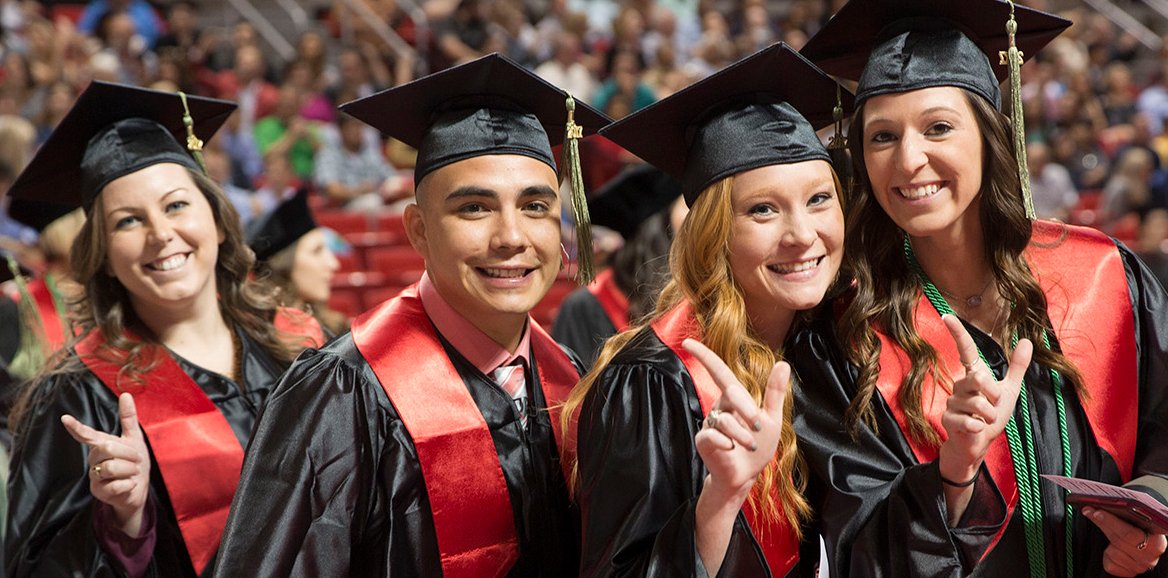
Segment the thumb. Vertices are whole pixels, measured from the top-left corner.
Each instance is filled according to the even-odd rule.
[[[1012,408],[1018,398],[1025,373],[1031,361],[1033,350],[1033,343],[1027,339],[1021,339],[1013,351],[1005,378],[1002,382],[1004,390],[999,402],[1002,406]]]
[[[781,421],[785,398],[790,388],[790,379],[791,369],[788,363],[784,361],[780,361],[773,367],[769,377],[764,398],[764,409],[775,421]]]
[[[119,415],[122,427],[122,438],[136,441],[141,441],[143,436],[139,425],[135,402],[132,395],[128,393],[122,393],[119,397]]]

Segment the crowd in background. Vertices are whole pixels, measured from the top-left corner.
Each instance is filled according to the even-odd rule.
[[[93,0],[73,14],[37,0],[0,0],[0,29],[3,54],[0,84],[0,193],[5,189],[91,80],[99,79],[238,101],[240,109],[206,148],[208,170],[232,197],[246,221],[266,211],[302,187],[314,191],[317,205],[356,211],[399,210],[412,196],[413,151],[337,111],[336,106],[490,52],[501,52],[617,119],[672,93],[773,42],[784,41],[798,49],[844,2],[835,0],[422,0],[425,27],[393,0],[361,0],[411,46],[409,50],[386,42],[343,2],[321,8],[314,28],[295,40],[295,59],[280,62],[248,22],[215,23],[229,7],[180,0],[152,5],[143,0]],[[1099,14],[1083,7],[1061,13],[1076,24],[1022,69],[1031,180],[1039,216],[1095,226],[1131,245],[1154,268],[1168,268],[1168,55],[1168,37],[1159,52],[1147,48]],[[588,189],[596,189],[634,159],[609,142],[593,136],[582,145]],[[26,255],[36,233],[0,216],[0,246]],[[1051,11],[1046,0],[1021,3]]]

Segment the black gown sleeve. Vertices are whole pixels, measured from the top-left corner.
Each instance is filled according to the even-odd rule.
[[[584,402],[579,423],[578,453],[580,478],[578,495],[583,523],[582,577],[690,577],[707,575],[695,545],[695,506],[706,472],[694,445],[694,437],[701,426],[702,411],[692,383],[678,371],[662,372],[657,362],[669,363],[662,359],[646,359],[628,364],[610,363]],[[762,553],[740,512],[720,576],[770,576]],[[673,354],[667,350],[657,352],[657,358]],[[679,360],[673,365],[683,370]]]
[[[585,363],[585,370],[590,369],[594,363],[606,339],[617,333],[617,330],[593,294],[584,286],[570,293],[561,305],[552,328],[551,335],[558,342],[579,354]]]
[[[810,483],[822,485],[815,493],[826,497],[817,506],[833,574],[860,577],[943,576],[968,576],[1006,521],[1006,503],[983,466],[975,486],[975,493],[958,527],[949,527],[943,490],[936,462],[919,463],[879,393],[874,394],[876,426],[861,425],[854,437],[844,424],[847,407],[855,392],[856,374],[838,344],[829,307],[818,319],[794,338],[787,354],[802,385],[793,390],[795,401],[794,422],[801,449],[811,471]]]
[[[61,415],[68,414],[101,431],[117,433],[121,431],[117,413],[108,411],[110,393],[96,389],[82,373],[55,375],[39,385],[29,415],[25,418],[11,462],[8,489],[10,498],[5,545],[8,576],[14,578],[52,576],[110,577],[123,575],[122,569],[104,555],[95,537],[92,518],[95,503],[90,492],[87,474],[87,448],[73,439],[60,421]]]
[[[1127,248],[1120,244],[1120,253],[1123,258],[1134,315],[1138,358],[1139,383],[1138,424],[1135,457],[1132,476],[1153,475],[1165,476],[1168,472],[1168,294],[1150,269]]]

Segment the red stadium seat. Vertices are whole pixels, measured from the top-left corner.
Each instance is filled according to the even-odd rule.
[[[392,285],[388,285],[380,287],[368,289],[363,293],[362,299],[366,311],[394,297],[406,287]]]
[[[356,316],[363,312],[363,309],[360,297],[356,291],[343,289],[333,289],[328,303],[328,307],[333,310],[338,311],[351,318]]]
[[[314,216],[319,226],[330,228],[347,237],[352,234],[369,232],[369,221],[367,216],[362,213],[356,213],[344,211],[326,210],[317,212]]]
[[[404,221],[402,215],[397,213],[387,213],[377,217],[375,230],[393,234],[395,239],[398,239],[400,243],[408,243]]]
[[[364,264],[361,255],[354,251],[348,255],[338,254],[336,256],[340,264],[340,268],[339,272],[344,273],[362,271],[364,270]]]
[[[383,247],[371,248],[367,254],[366,263],[371,271],[385,275],[394,283],[404,286],[417,281],[426,267],[422,256],[415,251],[412,246],[388,246]]]

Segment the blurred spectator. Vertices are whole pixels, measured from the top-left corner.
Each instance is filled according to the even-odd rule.
[[[460,64],[482,56],[489,37],[489,23],[485,16],[483,0],[461,0],[452,15],[443,22],[436,23],[435,31],[439,52],[448,65]]]
[[[69,83],[63,80],[52,83],[48,88],[45,104],[40,114],[35,121],[36,136],[34,146],[39,147],[48,137],[72,107],[77,97],[77,90]]]
[[[299,115],[304,103],[304,96],[298,87],[292,84],[286,84],[278,90],[278,100],[272,114],[257,121],[254,128],[255,143],[267,166],[270,155],[287,159],[294,174],[300,178],[311,178],[314,170],[314,158],[320,137],[319,130],[314,123]]]
[[[222,188],[239,213],[241,221],[245,225],[257,216],[268,213],[278,204],[273,195],[261,195],[247,188],[237,186],[233,181],[231,160],[222,147],[218,135],[206,144],[203,151],[204,160],[209,177]]]
[[[216,134],[213,140],[217,142],[230,161],[230,180],[236,186],[248,190],[252,189],[262,176],[264,165],[262,157],[256,144],[253,131],[242,129],[241,115],[238,109],[228,117],[224,125]]]
[[[688,76],[696,80],[704,78],[723,68],[732,62],[735,56],[735,47],[729,36],[729,27],[725,19],[721,14],[714,11],[707,11],[703,17],[703,32],[701,40],[693,48],[692,57],[683,68]]]
[[[146,44],[144,48],[149,48],[154,46],[165,26],[158,14],[150,4],[144,0],[91,0],[86,6],[78,21],[78,29],[85,34],[94,35],[99,29],[100,22],[107,14],[122,12],[126,13],[130,19],[132,28],[136,33],[142,37]]]
[[[1104,187],[1101,208],[1105,221],[1115,221],[1132,212],[1145,212],[1149,210],[1150,194],[1149,182],[1154,168],[1152,154],[1144,148],[1133,147],[1124,151],[1119,158],[1114,171]]]
[[[612,74],[594,93],[592,104],[597,108],[609,112],[610,100],[617,100],[618,108],[613,110],[619,115],[612,118],[618,119],[629,113],[640,109],[658,100],[653,91],[641,78],[643,63],[639,52],[631,51],[623,51],[614,56],[612,64]]]
[[[1148,116],[1151,123],[1151,129],[1154,135],[1159,135],[1165,132],[1165,123],[1168,119],[1168,60],[1159,61],[1158,72],[1156,82],[1143,90],[1137,99],[1136,104],[1137,109]]]
[[[326,89],[326,94],[335,106],[339,106],[352,99],[363,98],[390,87],[393,81],[391,73],[373,46],[366,44],[360,47],[354,46],[345,46],[337,56],[337,65],[338,77],[335,85]],[[339,98],[343,94],[348,95],[348,99]]]
[[[307,120],[329,123],[335,119],[335,108],[323,91],[324,85],[324,80],[312,63],[307,60],[298,59],[289,64],[285,76],[285,84],[294,87],[300,96],[302,104],[298,115]]]
[[[542,78],[582,100],[590,102],[598,83],[593,73],[584,66],[581,61],[582,51],[581,40],[576,36],[570,33],[564,33],[555,40],[555,53],[553,58],[535,68],[534,72]]]
[[[274,109],[279,98],[279,90],[263,78],[266,66],[263,53],[257,45],[249,44],[239,48],[233,68],[219,73],[218,98],[236,101],[239,106],[241,129],[250,131],[258,119],[270,115]]]
[[[167,47],[180,48],[184,57],[190,58],[192,50],[196,49],[200,33],[198,26],[198,11],[192,2],[188,0],[177,0],[169,6],[167,16],[167,33],[159,37],[153,47],[157,51]]]
[[[156,80],[170,83],[178,90],[195,95],[197,90],[195,79],[190,63],[183,50],[178,47],[171,46],[159,49],[157,56],[157,63]]]
[[[254,193],[258,203],[263,206],[270,207],[266,211],[295,195],[301,184],[300,180],[292,170],[292,166],[287,156],[277,153],[273,153],[264,156],[264,180],[262,184]]]
[[[1029,142],[1027,146],[1027,156],[1034,207],[1038,219],[1057,219],[1066,221],[1070,211],[1078,201],[1079,194],[1066,168],[1052,161],[1050,147],[1043,142]]]
[[[118,64],[116,79],[120,83],[138,86],[144,85],[155,75],[157,68],[157,59],[155,54],[149,50],[142,37],[135,32],[133,21],[127,12],[110,12],[105,14],[99,22],[99,38],[105,46],[102,52],[114,56]]]
[[[362,127],[368,125],[350,116],[340,112],[337,120],[341,146],[326,146],[319,149],[316,156],[316,182],[319,189],[333,203],[351,210],[372,210],[391,204],[413,193],[406,180],[397,176],[397,171],[386,160],[379,145],[370,146],[364,141]]]
[[[1136,111],[1135,100],[1138,94],[1138,90],[1133,81],[1130,70],[1126,64],[1119,62],[1108,64],[1104,71],[1104,80],[1105,92],[1101,95],[1100,100],[1106,121],[1109,126],[1128,124]]]

